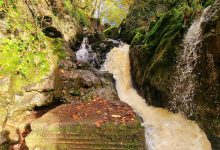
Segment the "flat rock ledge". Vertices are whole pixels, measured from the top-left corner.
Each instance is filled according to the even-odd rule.
[[[40,118],[32,122],[31,125],[32,132],[25,139],[26,143],[30,150],[72,150],[70,149],[79,150],[145,150],[145,144],[144,129],[141,125],[141,120],[133,111],[128,105],[120,101],[106,101],[102,99],[98,97],[92,101],[81,103],[83,102],[79,102],[72,104],[64,104],[55,108],[44,115]]]

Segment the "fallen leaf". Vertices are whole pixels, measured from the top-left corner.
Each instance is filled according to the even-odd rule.
[[[102,122],[104,121],[96,121],[95,124],[97,127],[100,127]]]
[[[122,116],[118,115],[110,115],[114,118],[120,118]]]

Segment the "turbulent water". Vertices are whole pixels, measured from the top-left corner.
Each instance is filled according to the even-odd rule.
[[[148,150],[211,150],[211,146],[204,132],[199,128],[197,124],[184,118],[178,114],[174,114],[163,109],[151,107],[146,104],[144,99],[138,95],[136,91],[132,86],[130,70],[129,49],[129,45],[124,45],[119,48],[115,48],[110,51],[107,55],[107,59],[104,65],[104,70],[105,70],[113,74],[113,75],[116,80],[116,86],[120,99],[131,106],[137,114],[139,114],[143,119],[143,125],[145,128],[146,145]]]
[[[89,52],[88,48],[85,47],[88,45],[88,39],[86,36],[83,40],[82,45],[81,43],[81,48],[76,52],[76,56],[79,61],[83,61],[87,62],[89,59]]]
[[[201,50],[201,39],[202,33],[201,24],[208,9],[205,9],[202,15],[199,19],[195,20],[184,37],[182,45],[184,47],[180,51],[177,57],[176,68],[176,72],[175,73],[172,81],[173,85],[171,91],[171,95],[172,101],[170,102],[172,107],[170,108],[172,109],[187,113],[189,117],[193,115],[194,114],[195,106],[194,102],[195,92],[196,87],[199,83],[196,83],[196,76],[194,72],[197,66],[200,55],[199,54]]]
[[[80,49],[76,52],[76,57],[78,61],[88,62],[89,63],[93,66],[96,66],[97,62],[96,63],[97,57],[97,56],[95,52],[94,53],[91,47],[91,45],[89,45],[89,42],[88,37],[84,37],[82,42],[81,45]]]

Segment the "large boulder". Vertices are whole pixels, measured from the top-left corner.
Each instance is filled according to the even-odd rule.
[[[112,76],[112,75],[109,74],[98,70],[93,68],[91,65],[86,63],[74,61],[74,58],[70,59],[65,59],[61,61],[60,60],[59,66],[56,72],[56,78],[55,99],[59,99],[64,101],[65,102],[86,101],[92,100],[93,99],[98,96],[99,96],[107,100],[113,100],[111,99],[119,100],[114,84],[114,80]]]
[[[32,132],[26,137],[26,143],[30,150],[36,150],[34,149],[45,150],[54,150],[85,149],[133,149],[144,150],[145,148],[144,128],[140,125],[140,120],[135,114],[129,106],[122,102],[118,101],[107,101],[103,100],[98,97],[90,102],[67,104],[62,105],[47,113],[42,117],[40,119],[36,120],[31,123]]]

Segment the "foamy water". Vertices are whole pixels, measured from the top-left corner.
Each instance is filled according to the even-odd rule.
[[[86,36],[83,40],[82,45],[81,43],[81,47],[76,53],[77,60],[82,61],[83,61],[87,62],[89,59],[89,51],[86,47],[87,44],[88,46],[88,39]]]
[[[110,51],[107,56],[107,59],[103,67],[107,71],[113,74],[113,75],[116,80],[116,86],[118,93],[120,99],[129,105],[133,108],[135,112],[143,118],[143,125],[145,128],[146,146],[148,150],[211,150],[211,145],[207,138],[205,134],[198,126],[195,122],[186,119],[178,114],[174,114],[164,109],[159,108],[155,108],[147,105],[142,97],[138,95],[136,91],[132,86],[130,70],[129,49],[129,45],[125,45],[119,48],[115,48]]]

